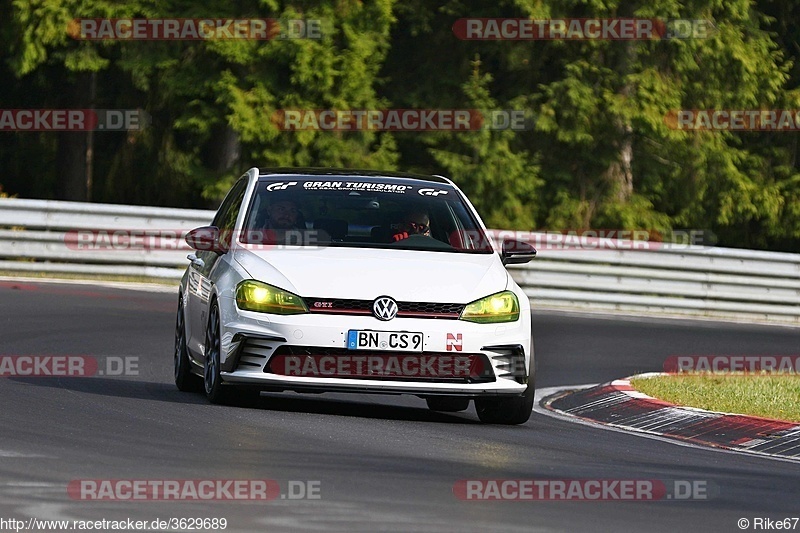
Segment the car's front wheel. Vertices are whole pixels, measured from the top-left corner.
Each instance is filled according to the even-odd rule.
[[[479,418],[483,423],[513,425],[526,423],[531,415],[534,403],[535,387],[533,378],[531,378],[523,396],[506,398],[500,397],[478,397],[475,401],[476,410]]]
[[[221,350],[219,308],[215,300],[211,306],[205,337],[204,388],[207,397],[211,403],[220,404],[228,403],[230,396],[230,391],[223,385],[220,373],[220,358]]]
[[[260,398],[260,390],[223,384],[221,377],[221,339],[220,317],[218,304],[215,300],[211,306],[205,338],[204,389],[207,397],[211,403],[229,405],[248,405]]]
[[[186,339],[185,318],[183,304],[183,298],[181,294],[179,297],[175,331],[174,366],[174,378],[176,386],[180,391],[187,392],[200,392],[202,382],[199,377],[191,372],[191,363],[188,356]]]

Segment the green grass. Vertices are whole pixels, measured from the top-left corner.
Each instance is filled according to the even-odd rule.
[[[723,375],[700,374],[681,374],[631,380],[633,387],[648,395],[675,404],[728,413],[743,414],[800,422],[800,376],[794,375],[735,374]]]

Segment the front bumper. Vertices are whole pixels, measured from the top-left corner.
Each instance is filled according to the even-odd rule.
[[[519,395],[525,391],[531,372],[532,362],[530,314],[524,313],[517,322],[498,324],[477,324],[458,320],[398,318],[386,323],[369,316],[353,316],[310,314],[278,316],[239,310],[231,298],[219,298],[222,317],[222,378],[225,383],[256,386],[264,390],[310,392],[348,392],[393,394],[478,396]],[[347,332],[352,329],[361,330],[421,332],[425,335],[423,356],[472,355],[485,361],[484,372],[479,379],[444,379],[440,380],[381,377],[377,379],[366,377],[312,377],[272,373],[269,362],[274,355],[286,352],[289,346],[341,355],[345,351]],[[402,356],[407,352],[380,352]]]

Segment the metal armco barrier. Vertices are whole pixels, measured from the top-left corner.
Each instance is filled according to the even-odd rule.
[[[185,233],[196,227],[210,224],[214,215],[213,211],[36,200],[0,199],[0,271],[41,272],[56,274],[100,275],[179,279],[188,262],[185,256],[192,251],[183,239]],[[95,231],[93,242],[98,246],[81,242],[81,237]],[[115,230],[134,231],[124,234],[114,234]]]
[[[530,297],[534,307],[557,307],[650,314],[667,314],[800,324],[800,254],[691,246],[639,249],[572,248],[555,245],[540,246],[537,258],[529,264],[509,267],[511,274]],[[61,274],[130,276],[154,278],[179,279],[187,263],[186,256],[190,251],[182,236],[192,228],[209,224],[215,212],[210,211],[0,198],[0,271]],[[107,245],[93,248],[80,240],[90,230],[97,230],[93,240]],[[135,230],[133,241],[118,237],[113,230]],[[494,231],[496,237],[507,232]],[[545,241],[532,239],[534,245]]]

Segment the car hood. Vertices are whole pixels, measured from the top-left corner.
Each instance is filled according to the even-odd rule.
[[[388,295],[399,301],[414,301],[448,303],[467,303],[484,296],[504,290],[508,284],[508,275],[497,254],[468,254],[440,252],[332,247],[321,249],[297,248],[257,251],[240,248],[236,250],[234,258],[253,278],[305,297],[315,297],[371,300],[383,295]]]

